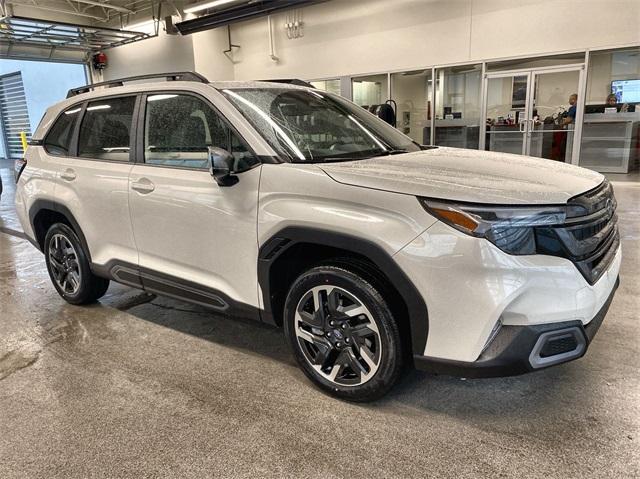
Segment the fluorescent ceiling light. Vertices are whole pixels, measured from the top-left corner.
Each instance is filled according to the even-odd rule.
[[[195,4],[184,9],[184,13],[192,13],[197,12],[211,8],[212,8],[239,1],[237,0],[210,0],[212,1],[207,1]]]

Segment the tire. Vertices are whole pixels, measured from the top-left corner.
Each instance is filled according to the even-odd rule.
[[[45,237],[44,246],[45,259],[50,278],[59,295],[70,304],[83,305],[95,302],[105,294],[109,286],[109,280],[95,276],[92,272],[85,252],[75,232],[67,224],[57,223],[49,228]]]
[[[322,390],[341,399],[356,402],[368,402],[380,398],[392,388],[401,373],[403,353],[400,332],[390,308],[381,292],[385,288],[373,286],[379,282],[365,268],[339,260],[332,264],[320,265],[305,272],[294,281],[286,298],[284,310],[284,328],[296,360],[306,375]]]

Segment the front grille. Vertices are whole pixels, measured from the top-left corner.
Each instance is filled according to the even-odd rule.
[[[599,187],[573,198],[568,201],[568,214],[565,223],[560,226],[536,228],[536,248],[538,253],[564,257],[572,261],[590,284],[594,284],[607,269],[614,257],[620,242],[617,221],[616,209],[617,205],[611,184],[605,180]]]

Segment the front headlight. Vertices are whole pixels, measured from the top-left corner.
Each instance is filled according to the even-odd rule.
[[[502,250],[510,254],[520,255],[535,254],[536,250],[536,242],[535,227],[558,225],[563,224],[567,216],[566,206],[500,206],[471,204],[419,198],[422,205],[432,215],[449,225],[464,233],[477,237],[485,238]]]

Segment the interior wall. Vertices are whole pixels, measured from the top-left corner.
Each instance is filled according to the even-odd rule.
[[[234,80],[234,64],[230,58],[223,52],[229,48],[228,36],[226,28],[219,28],[198,33],[192,35],[193,47],[194,65],[195,71],[203,75],[212,81],[217,80]]]
[[[273,15],[275,49],[280,62],[270,60],[266,18],[236,24],[231,27],[233,41],[241,46],[235,56],[234,74],[236,79],[301,77],[308,79],[416,68],[424,66],[581,49],[640,42],[640,2],[632,0],[587,1],[581,0],[416,0],[334,0],[302,9],[305,36],[288,40],[284,27],[286,13]],[[615,23],[603,24],[602,19],[611,17],[612,11],[625,14],[615,14]]]
[[[291,78],[318,79],[417,68],[439,64],[479,61],[514,56],[535,55],[572,50],[640,43],[640,2],[636,0],[518,0],[399,0],[333,0],[303,8],[304,37],[288,40],[285,28],[286,12],[272,16],[276,62],[269,57],[267,17],[231,25],[231,42],[239,46],[232,51],[233,63],[221,52],[228,48],[227,28],[220,28],[184,37],[161,35],[157,38],[108,50],[110,63],[105,73],[105,79],[142,73],[196,69],[211,79],[236,79]],[[614,12],[615,22],[602,22]]]
[[[106,50],[108,65],[103,71],[102,76],[105,81],[129,76],[177,71],[195,71],[193,40],[192,36],[166,35],[162,29],[156,37]]]

